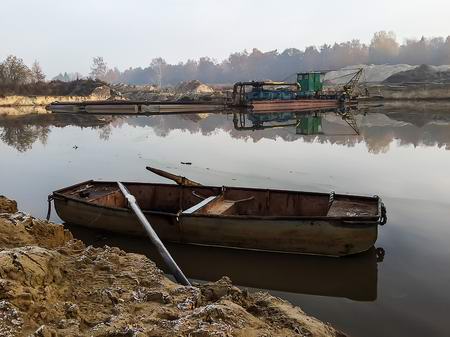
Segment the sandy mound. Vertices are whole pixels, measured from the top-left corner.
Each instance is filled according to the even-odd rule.
[[[80,241],[73,239],[71,234],[61,225],[57,225],[19,213],[6,213],[4,207],[0,219],[0,336],[94,336],[99,337],[140,336],[345,336],[328,325],[308,316],[299,309],[284,301],[264,293],[251,294],[234,287],[228,278],[194,287],[185,287],[174,283],[165,277],[152,261],[142,255],[126,253],[119,249],[106,246],[102,248],[87,247]],[[15,207],[8,206],[12,212]]]
[[[327,83],[336,85],[340,84],[344,84],[349,81],[352,76],[351,74],[356,72],[359,68],[363,68],[364,72],[360,82],[381,82],[394,74],[402,71],[409,70],[416,67],[405,64],[391,65],[366,65],[360,64],[346,67],[336,71],[332,71],[326,74],[325,79]]]
[[[420,82],[429,82],[450,83],[450,70],[445,70],[441,71],[438,69],[446,69],[442,67],[438,68],[427,65],[421,65],[421,66],[405,71],[394,74],[386,79],[384,82],[389,83],[397,83]]]
[[[124,98],[128,100],[137,101],[170,101],[175,100],[175,93],[170,91],[168,88],[160,89],[157,86],[149,84],[147,85],[131,85],[119,83],[120,84],[115,84],[111,87],[117,92]]]
[[[416,81],[416,78],[423,78],[419,81],[435,81],[436,73],[450,71],[450,66],[445,65],[441,66],[428,66],[424,65],[420,66],[414,66],[406,64],[386,65],[366,65],[360,64],[346,67],[336,71],[328,72],[325,77],[326,83],[332,85],[341,85],[346,83],[359,68],[363,68],[364,72],[359,82],[375,83],[384,81],[394,83],[411,82]],[[413,74],[418,74],[415,78]]]
[[[201,94],[214,93],[214,89],[204,84],[197,80],[191,80],[193,81],[182,82],[177,85],[175,89],[176,93],[189,94]]]

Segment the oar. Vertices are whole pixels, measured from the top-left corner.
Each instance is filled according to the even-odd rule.
[[[164,245],[159,238],[157,234],[152,227],[138,205],[135,198],[121,182],[117,182],[118,185],[121,191],[127,200],[130,206],[143,226],[152,242],[156,247],[159,253],[170,270],[172,274],[179,283],[186,286],[191,286],[189,281],[178,266]]]
[[[175,181],[178,185],[191,186],[201,186],[203,185],[199,183],[191,180],[185,177],[179,176],[165,171],[148,166],[147,165],[146,169],[158,175],[171,180]]]

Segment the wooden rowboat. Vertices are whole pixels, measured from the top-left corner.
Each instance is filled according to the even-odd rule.
[[[267,189],[206,186],[191,184],[176,185],[172,184],[128,182],[124,184],[135,197],[143,212],[161,239],[170,242],[217,246],[246,249],[334,256],[343,256],[366,251],[373,246],[377,238],[378,225],[384,224],[386,220],[384,205],[379,197],[372,197]],[[127,206],[127,202],[115,182],[95,181],[91,180],[53,192],[52,197],[57,213],[62,220],[72,224],[124,234],[144,236],[145,232],[135,216]]]

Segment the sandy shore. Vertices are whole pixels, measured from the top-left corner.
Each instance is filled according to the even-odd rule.
[[[16,203],[4,197],[0,197],[0,336],[39,336],[43,337],[64,336],[198,336],[346,336],[331,326],[305,314],[302,310],[285,301],[263,292],[251,293],[233,286],[228,278],[224,277],[216,282],[188,287],[178,285],[170,280],[146,256],[128,253],[116,248],[107,246],[100,248],[87,247],[60,224],[54,224],[17,211]]]

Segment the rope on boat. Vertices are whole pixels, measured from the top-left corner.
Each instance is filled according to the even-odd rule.
[[[379,225],[381,225],[381,226],[386,224],[387,220],[386,208],[383,202],[381,202],[381,212],[380,216]]]
[[[50,220],[51,212],[52,207],[51,206],[53,199],[54,201],[53,195],[49,194],[51,195],[48,195],[48,207],[47,211],[46,220],[48,221]]]
[[[331,207],[335,197],[335,191],[331,191],[329,196],[328,209],[328,211]]]
[[[375,251],[377,262],[382,262],[384,260],[385,254],[385,250],[383,248],[379,247],[380,248],[376,248]]]

